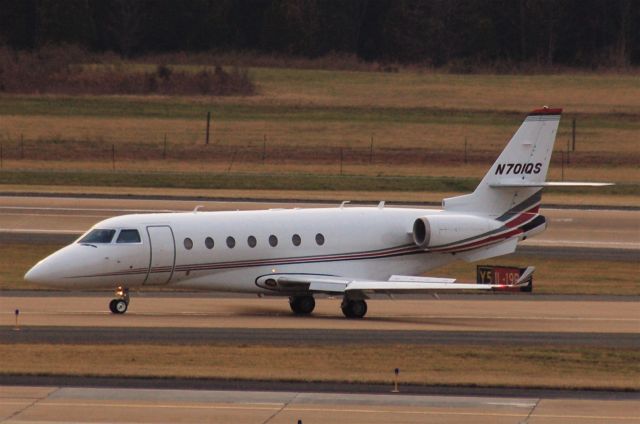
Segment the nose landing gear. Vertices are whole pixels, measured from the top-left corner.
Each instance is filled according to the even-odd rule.
[[[110,311],[114,314],[123,314],[127,311],[129,302],[129,293],[128,288],[118,287],[115,292],[116,297],[110,301],[109,306]]]

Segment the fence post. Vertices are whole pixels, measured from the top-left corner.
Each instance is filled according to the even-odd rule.
[[[236,146],[233,151],[230,163],[227,170],[227,173],[231,172],[232,167],[235,161],[236,156],[238,151],[238,149]]]
[[[468,163],[467,148],[468,144],[467,137],[465,137],[464,144],[464,163],[466,164]]]
[[[206,137],[205,144],[209,144],[210,126],[211,113],[209,110],[207,113],[206,132]]]
[[[162,156],[164,161],[166,159],[167,145],[167,136],[165,132],[164,137],[164,142],[163,151],[163,155]]]
[[[370,148],[370,161],[369,159],[370,165],[373,161],[373,152],[374,144],[373,135],[371,135]]]
[[[572,151],[575,151],[576,145],[576,118],[574,117],[572,121]]]

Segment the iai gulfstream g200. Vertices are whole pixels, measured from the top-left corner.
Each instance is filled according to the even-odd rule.
[[[125,313],[129,303],[128,288],[143,286],[170,286],[184,288],[287,296],[293,313],[310,315],[315,305],[314,294],[341,295],[343,315],[352,318],[362,318],[367,312],[366,300],[373,292],[385,294],[456,290],[492,290],[506,287],[502,285],[456,283],[454,279],[423,277],[424,272],[459,259],[471,262],[513,253],[518,242],[546,230],[546,220],[539,212],[542,187],[557,185],[600,185],[596,183],[553,183],[545,182],[562,109],[551,109],[544,107],[529,114],[472,194],[444,199],[441,210],[386,207],[349,207],[253,211],[168,213],[124,215],[99,222],[75,242],[39,262],[25,276],[26,280],[46,285],[77,289],[90,288],[115,288],[117,296],[109,303],[112,313]],[[532,272],[531,268],[513,285],[520,285]]]

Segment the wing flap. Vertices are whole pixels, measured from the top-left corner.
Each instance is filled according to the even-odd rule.
[[[460,283],[431,283],[387,281],[352,281],[346,288],[345,292],[382,293],[389,294],[416,293],[434,291],[459,290],[479,290],[483,291],[495,289],[495,286],[491,285]]]
[[[410,276],[392,275],[388,281],[384,281],[351,279],[343,277],[308,274],[276,274],[259,277],[256,281],[256,285],[275,291],[288,293],[305,292],[335,294],[345,294],[353,296],[375,293],[394,294],[404,294],[463,290],[461,291],[486,291],[503,289],[511,287],[517,287],[520,281],[514,286],[467,283],[455,283],[456,279],[446,278]],[[533,273],[533,269],[525,274],[527,278]]]
[[[406,282],[429,283],[452,283],[456,281],[456,279],[449,278],[429,277],[412,276],[396,275],[392,275],[388,281],[393,282]]]

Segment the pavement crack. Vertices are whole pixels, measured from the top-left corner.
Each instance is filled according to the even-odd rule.
[[[267,424],[277,416],[284,410],[293,402],[298,398],[299,394],[300,393],[296,393],[290,400],[283,403],[282,407],[275,412],[265,420],[262,424]]]
[[[16,411],[12,414],[1,421],[2,422],[7,422],[12,420],[16,418],[34,406],[38,403],[49,398],[53,394],[59,391],[61,387],[57,387],[45,396],[41,398],[36,398],[30,403],[24,407]]]
[[[535,410],[539,404],[541,400],[542,399],[538,398],[525,419],[518,424],[527,424],[529,420],[533,414]]]

